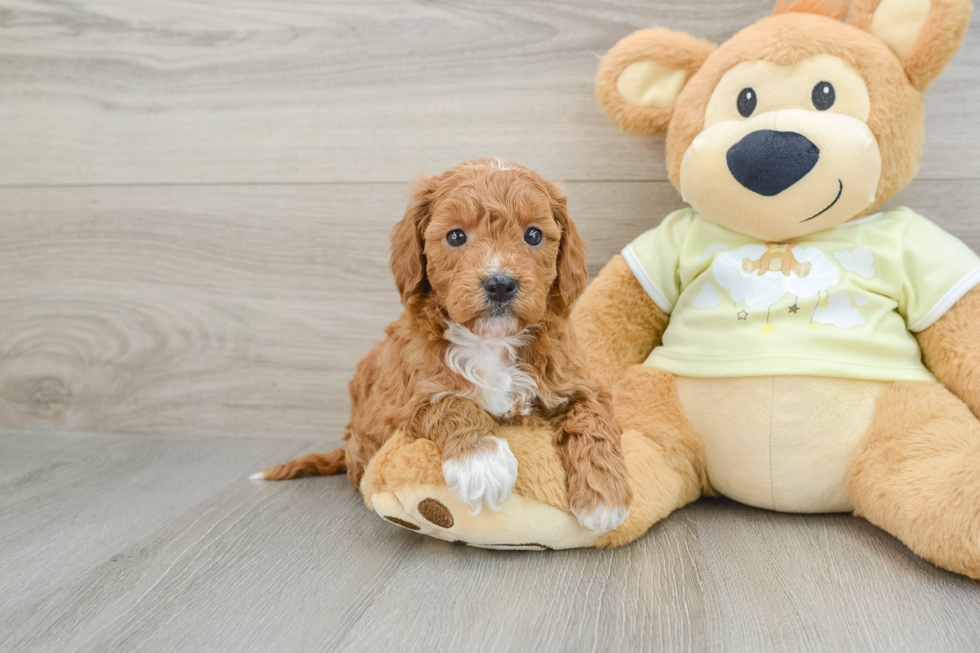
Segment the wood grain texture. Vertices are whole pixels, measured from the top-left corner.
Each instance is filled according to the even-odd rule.
[[[976,583],[936,569],[869,524],[854,517],[776,514],[720,500],[704,500],[672,516],[631,546],[610,552],[587,550],[539,553],[483,551],[421,537],[376,518],[342,477],[253,485],[244,478],[258,467],[314,448],[310,443],[223,438],[178,438],[75,434],[34,434],[0,431],[0,647],[7,653],[30,651],[325,651],[561,651],[584,650],[760,651],[975,651],[980,644],[976,620],[980,605]]]
[[[389,230],[404,210],[407,184],[330,184],[320,185],[73,187],[0,189],[0,330],[0,426],[145,434],[234,435],[286,438],[335,437],[346,424],[349,408],[347,384],[357,364],[401,309],[387,266]],[[567,183],[572,215],[589,244],[589,265],[593,274],[628,242],[682,204],[675,190],[666,182]],[[892,203],[912,205],[980,250],[980,225],[973,218],[980,194],[973,181],[917,182]]]
[[[419,171],[436,171],[479,156],[506,156],[554,177],[571,180],[665,180],[663,139],[638,139],[618,132],[600,112],[592,92],[599,56],[633,30],[660,25],[720,42],[771,11],[772,0],[720,0],[693,4],[687,0],[533,1],[490,3],[467,0],[445,2],[264,0],[250,2],[161,0],[15,0],[0,8],[0,139],[0,184],[244,183],[255,182],[406,181]],[[976,179],[980,177],[980,127],[974,117],[980,68],[980,42],[973,30],[955,61],[928,94],[928,124],[923,179]]]
[[[613,552],[502,553],[455,547],[401,530],[372,515],[342,477],[253,486],[246,475],[290,457],[335,446],[349,411],[346,381],[400,307],[387,269],[388,231],[404,210],[409,180],[478,156],[502,155],[566,182],[572,216],[588,242],[592,274],[626,243],[681,204],[665,177],[663,141],[619,134],[597,108],[591,84],[601,53],[635,29],[661,24],[719,42],[770,10],[771,0],[656,0],[476,2],[260,0],[7,0],[0,7],[0,425],[0,459],[0,651],[338,651],[395,650],[976,651],[980,648],[978,585],[934,568],[864,521],[842,516],[800,516],[762,512],[726,501],[702,501],[672,516],[633,545]],[[928,94],[928,134],[921,178],[891,204],[909,204],[980,250],[978,89],[980,41],[973,30],[958,57]]]

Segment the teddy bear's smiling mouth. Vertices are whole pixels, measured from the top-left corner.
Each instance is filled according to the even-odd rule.
[[[827,211],[835,205],[841,197],[843,188],[842,180],[839,179],[839,190],[837,195],[833,201],[825,208],[816,214],[800,222],[803,223],[809,221],[818,217]]]

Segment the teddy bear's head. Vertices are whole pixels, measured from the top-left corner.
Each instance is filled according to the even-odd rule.
[[[958,50],[967,30],[971,8],[969,0],[854,0],[849,7],[839,0],[779,0],[772,15],[750,26],[719,47],[685,34],[662,29],[642,30],[623,39],[604,57],[597,78],[597,95],[604,110],[622,130],[645,136],[666,130],[667,169],[672,183],[703,218],[764,240],[782,242],[874,212],[910,182],[917,172],[924,138],[924,92]]]

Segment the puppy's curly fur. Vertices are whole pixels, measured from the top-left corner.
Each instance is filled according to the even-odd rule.
[[[569,325],[569,309],[588,283],[584,243],[569,218],[562,189],[524,167],[498,159],[482,159],[461,164],[439,176],[419,179],[404,217],[392,234],[391,267],[405,310],[386,330],[387,337],[359,365],[351,383],[352,415],[345,433],[346,450],[306,456],[264,471],[264,479],[275,480],[347,470],[351,485],[358,487],[369,459],[396,430],[435,441],[441,447],[447,481],[460,498],[478,506],[483,499],[491,506],[510,492],[516,464],[505,442],[494,437],[500,424],[550,425],[567,473],[570,508],[583,524],[597,531],[609,530],[624,519],[631,494],[620,447],[620,429],[612,414],[610,394],[587,376],[585,358]],[[489,300],[483,280],[501,273],[517,281],[514,298],[503,304]],[[451,245],[446,236],[457,229],[465,233],[465,244]],[[532,227],[542,234],[540,245],[524,239]]]

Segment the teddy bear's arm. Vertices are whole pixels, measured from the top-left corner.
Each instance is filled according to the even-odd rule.
[[[589,369],[596,380],[609,388],[632,365],[642,363],[653,349],[660,344],[662,335],[669,321],[669,315],[657,306],[644,290],[621,255],[617,255],[604,268],[578,301],[572,313],[572,322],[577,337],[587,354]]]
[[[924,363],[936,377],[969,406],[975,415],[980,416],[980,340],[977,336],[977,329],[980,322],[980,287],[976,287],[963,297],[934,324],[916,335],[921,348]]]

